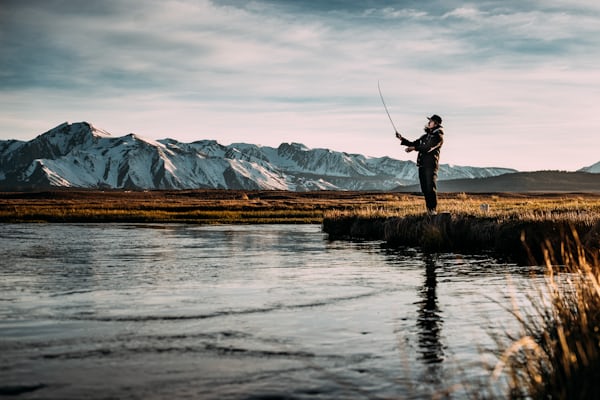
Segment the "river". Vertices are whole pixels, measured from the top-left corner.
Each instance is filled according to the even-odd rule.
[[[0,394],[24,398],[64,399],[143,398],[259,399],[428,398],[447,392],[458,398],[491,385],[501,392],[503,379],[491,382],[489,368],[497,361],[492,352],[497,347],[490,334],[516,331],[518,326],[510,311],[513,303],[523,301],[518,288],[542,277],[531,276],[531,269],[500,262],[486,255],[424,254],[414,248],[390,249],[380,242],[329,241],[318,225],[231,225],[203,226],[176,224],[1,224],[0,233]]]

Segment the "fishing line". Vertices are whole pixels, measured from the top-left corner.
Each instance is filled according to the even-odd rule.
[[[378,88],[381,100],[383,104],[388,117],[397,135],[398,131],[391,117],[385,102],[380,88],[380,84],[378,80]]]

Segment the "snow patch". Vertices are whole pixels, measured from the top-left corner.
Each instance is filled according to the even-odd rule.
[[[600,162],[598,162],[590,166],[580,169],[579,171],[583,172],[594,173],[600,173]]]

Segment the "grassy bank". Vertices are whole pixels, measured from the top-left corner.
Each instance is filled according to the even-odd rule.
[[[600,237],[600,194],[441,194],[439,210],[445,212],[432,219],[423,215],[423,197],[411,194],[368,192],[313,192],[202,190],[170,191],[101,191],[65,190],[34,193],[0,193],[0,222],[84,222],[185,223],[207,224],[300,223],[323,224],[323,228],[332,238],[377,239],[396,245],[421,246],[428,250],[477,251],[482,249],[493,250],[522,260],[529,255],[521,242],[522,237],[538,261],[542,255],[539,244],[548,240],[559,247],[561,235],[575,228],[585,248],[595,249]]]
[[[542,195],[528,196],[508,195],[472,196],[461,194],[442,199],[440,209],[446,211],[432,217],[424,215],[421,208],[416,212],[414,208],[380,209],[375,208],[350,211],[335,211],[326,213],[322,228],[334,239],[356,239],[383,240],[392,245],[420,246],[427,251],[447,251],[478,252],[482,250],[489,250],[518,262],[540,264],[544,262],[543,244],[554,252],[559,258],[564,237],[574,231],[578,235],[589,258],[597,257],[600,246],[600,197],[591,195]]]

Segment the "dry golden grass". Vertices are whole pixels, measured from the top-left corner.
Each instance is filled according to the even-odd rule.
[[[514,313],[521,325],[522,333],[516,337],[497,338],[500,360],[493,373],[493,377],[497,377],[503,369],[508,372],[511,398],[548,399],[590,399],[597,398],[598,385],[600,381],[600,263],[597,257],[591,261],[587,258],[576,231],[564,237],[560,258],[565,261],[560,267],[555,263],[556,255],[551,248],[545,248],[546,270],[546,283],[544,287],[533,288],[528,294],[533,307],[528,311],[518,310]]]
[[[531,220],[539,220],[559,218],[564,218],[590,221],[600,216],[600,196],[592,194],[530,194],[526,195],[514,194],[471,194],[459,193],[457,194],[442,194],[439,199],[438,210],[444,212],[490,218],[516,218]],[[326,213],[324,217],[333,219],[343,217],[379,218],[386,217],[404,217],[414,215],[422,215],[424,211],[423,199],[417,196],[399,195],[382,204],[359,206],[352,209],[340,210],[336,209]]]
[[[0,222],[177,222],[200,223],[322,223],[325,211],[338,210],[348,210],[376,206],[384,207],[396,199],[395,195],[383,193],[324,192],[301,193],[274,191],[195,190],[197,191],[157,191],[139,192],[111,191],[107,192],[95,191],[61,191],[37,193],[0,193]]]
[[[441,195],[438,207],[441,214],[434,218],[424,216],[423,198],[399,196],[385,204],[358,206],[352,209],[339,209],[326,211],[322,228],[333,238],[376,239],[385,241],[393,245],[419,246],[429,251],[455,251],[472,252],[492,250],[519,263],[543,263],[540,244],[548,240],[551,248],[559,249],[561,245],[561,233],[574,229],[581,235],[583,244],[592,256],[597,253],[600,246],[600,196],[589,194],[491,194],[487,195],[458,193]],[[523,243],[529,246],[530,252],[526,252]]]
[[[25,222],[30,221],[53,222],[172,222],[207,223],[320,223],[325,219],[333,219],[349,217],[372,218],[404,217],[422,215],[424,210],[423,197],[411,194],[370,192],[316,192],[302,193],[274,191],[191,190],[187,191],[149,191],[143,192],[107,191],[61,191],[37,193],[0,193],[0,222]],[[516,218],[530,220],[565,218],[580,221],[593,221],[600,213],[600,195],[584,194],[557,194],[535,195],[507,194],[457,194],[440,194],[439,207],[440,212],[479,217],[502,219]]]

